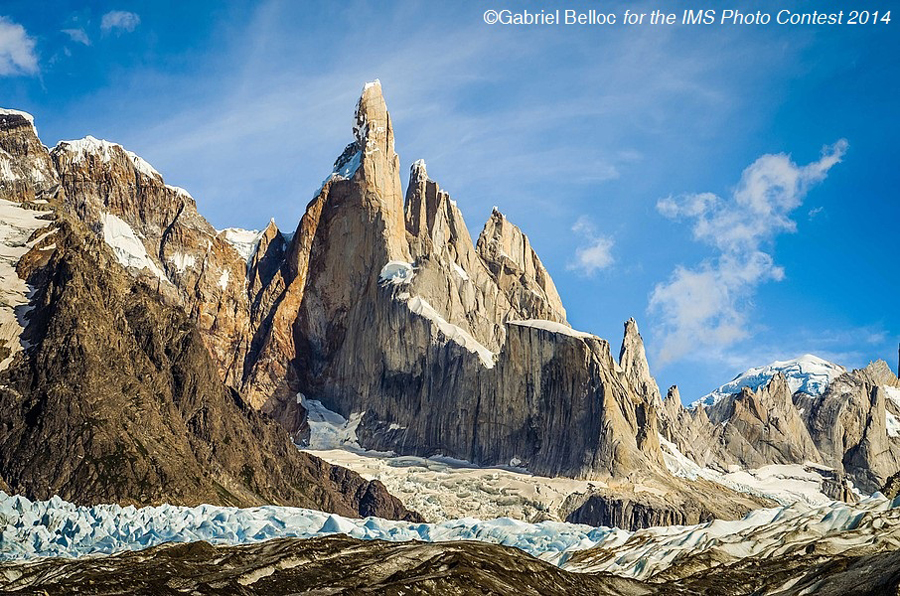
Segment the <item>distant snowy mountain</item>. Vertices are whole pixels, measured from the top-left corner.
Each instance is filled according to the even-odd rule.
[[[765,385],[779,372],[785,376],[792,392],[802,391],[811,395],[820,395],[834,379],[846,372],[845,368],[810,354],[806,354],[796,359],[784,361],[776,361],[764,366],[756,367],[750,369],[691,404],[692,408],[700,405],[711,406],[726,396],[738,393],[744,386],[754,390]]]

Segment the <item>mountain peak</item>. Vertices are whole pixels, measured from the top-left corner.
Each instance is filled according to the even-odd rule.
[[[625,375],[636,389],[657,406],[661,403],[660,391],[656,382],[651,375],[644,345],[636,320],[632,317],[627,320],[624,325],[625,329],[619,357],[621,367]]]
[[[361,147],[365,149],[370,140],[389,142],[389,146],[383,147],[393,153],[393,137],[387,109],[380,82],[377,80],[365,85],[357,104],[355,116],[354,135]]]
[[[805,354],[797,358],[783,361],[774,361],[767,365],[750,368],[730,381],[692,403],[691,408],[699,405],[710,406],[727,396],[740,392],[742,388],[748,387],[754,391],[766,385],[778,374],[783,375],[792,393],[801,392],[816,396],[821,394],[834,379],[846,372],[845,368],[811,354]]]
[[[27,123],[34,129],[34,119],[32,115],[26,112],[14,109],[0,108],[0,130],[15,127]]]
[[[426,163],[423,159],[419,159],[412,164],[410,168],[410,179],[417,181],[423,181],[428,180],[428,177]]]
[[[124,157],[133,167],[135,171],[148,177],[162,179],[161,175],[146,161],[136,154],[125,149],[122,145],[88,135],[81,139],[64,141],[60,141],[52,151],[51,155],[67,154],[70,163],[79,163],[91,156],[97,157],[101,162],[106,163],[113,161],[118,157]]]

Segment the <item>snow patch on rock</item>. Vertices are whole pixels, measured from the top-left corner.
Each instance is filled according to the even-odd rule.
[[[352,413],[349,420],[337,413],[328,409],[318,400],[308,399],[303,393],[298,393],[297,397],[298,401],[307,411],[307,418],[310,429],[310,439],[307,447],[314,450],[351,449],[355,451],[362,451],[356,432],[362,417],[362,412]]]
[[[195,265],[196,260],[194,256],[185,254],[179,252],[175,252],[168,259],[179,273],[184,273],[186,269]]]
[[[590,338],[599,339],[594,335],[589,333],[576,330],[561,323],[545,320],[532,319],[528,320],[513,320],[507,321],[508,324],[539,329],[553,333],[566,335],[572,337],[585,339]]]
[[[165,187],[170,190],[176,193],[176,194],[180,194],[192,200],[194,200],[192,196],[188,191],[183,188],[167,184],[166,183]]]
[[[900,419],[894,415],[890,412],[886,411],[885,413],[886,419],[886,430],[887,436],[893,438],[900,437]]]
[[[139,270],[147,269],[163,281],[169,281],[164,273],[149,256],[144,245],[127,222],[112,214],[104,212],[101,216],[104,242],[111,247],[118,262],[127,268],[131,267]]]
[[[338,180],[347,180],[353,177],[361,165],[362,160],[363,150],[358,150],[346,160],[339,160],[336,164],[331,174],[325,178],[313,197],[319,196],[322,192],[325,186],[330,182]]]
[[[833,500],[823,492],[824,476],[816,470],[827,472],[831,469],[812,464],[802,465],[798,464],[784,465],[774,464],[751,470],[737,469],[726,473],[700,466],[679,451],[676,445],[660,435],[659,438],[665,464],[672,475],[690,480],[704,479],[724,486],[734,491],[770,499],[782,505],[788,505],[799,502],[814,506],[825,505]]]
[[[48,227],[53,222],[43,218],[47,213],[37,210],[24,208],[21,204],[0,199],[0,346],[9,349],[10,353],[4,358],[0,359],[0,370],[7,368],[15,355],[25,347],[21,337],[27,325],[26,315],[31,310],[30,301],[34,290],[24,281],[19,278],[16,268],[21,257],[49,234],[42,234],[33,240],[29,241],[36,231]]]
[[[262,237],[263,232],[256,230],[249,230],[238,228],[227,228],[218,232],[218,233],[225,241],[235,249],[248,265],[252,260],[256,252],[259,242]]]
[[[478,355],[483,365],[487,368],[493,368],[495,363],[494,358],[495,354],[477,340],[465,330],[447,321],[422,297],[416,296],[407,300],[407,305],[411,311],[433,322],[441,333],[451,340],[469,351]]]
[[[408,262],[393,260],[386,263],[380,272],[379,278],[381,282],[397,285],[403,285],[411,283],[414,273],[414,268],[412,264]]]
[[[881,386],[881,388],[885,393],[888,399],[900,410],[900,388],[889,386]]]
[[[454,272],[462,279],[468,281],[470,278],[466,271],[458,264],[454,262],[452,265]]]

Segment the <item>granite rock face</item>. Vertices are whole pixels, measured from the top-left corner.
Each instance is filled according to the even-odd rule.
[[[648,402],[660,409],[663,405],[659,388],[655,380],[651,375],[642,338],[635,320],[631,318],[625,324],[625,332],[619,355],[619,364],[625,379],[638,394],[643,395]]]
[[[413,165],[406,199],[402,198],[390,120],[378,85],[367,86],[357,107],[355,138],[335,163],[334,172],[308,207],[285,254],[285,265],[271,283],[283,288],[276,299],[270,326],[263,332],[257,361],[249,365],[249,400],[281,420],[297,422],[295,393],[319,400],[342,415],[362,419],[356,431],[366,447],[424,455],[441,454],[482,464],[515,463],[540,474],[592,477],[627,474],[638,470],[665,473],[658,444],[655,400],[621,376],[606,340],[570,329],[554,283],[524,234],[495,209],[475,245],[455,203],[429,176],[422,161]],[[288,429],[303,434],[300,424]]]

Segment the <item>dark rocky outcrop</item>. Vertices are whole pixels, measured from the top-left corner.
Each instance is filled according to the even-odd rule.
[[[45,261],[27,261],[22,273],[37,291],[27,337],[32,346],[25,358],[17,359],[0,379],[0,475],[11,490],[39,500],[56,494],[75,503],[186,504],[214,503],[241,506],[275,503],[309,507],[352,516],[365,515],[417,519],[379,484],[297,451],[280,426],[246,405],[235,391],[225,386],[196,326],[180,309],[164,304],[157,293],[136,282],[116,261],[108,247],[85,230],[81,223],[64,216],[56,223],[53,251],[31,251],[46,256]]]
[[[676,478],[670,478],[637,487],[624,484],[617,484],[607,489],[598,489],[585,493],[576,493],[567,498],[562,510],[568,511],[565,517],[566,522],[622,528],[633,530],[658,526],[677,525],[693,525],[717,519],[738,519],[755,509],[775,506],[774,501],[750,495],[726,491],[716,484],[703,480],[687,481]]]
[[[889,498],[893,499],[900,495],[900,470],[886,480],[880,491]]]
[[[107,558],[81,559],[74,561],[53,560],[35,564],[0,564],[0,589],[15,590],[15,594],[57,596],[87,589],[93,594],[118,595],[147,595],[185,593],[199,595],[261,595],[272,596],[300,594],[465,595],[469,594],[565,596],[606,596],[649,593],[636,581],[603,574],[580,574],[567,572],[513,548],[477,542],[411,543],[362,542],[342,535],[309,540],[281,539],[241,547],[216,547],[204,542],[161,546],[136,553],[126,553]]]
[[[710,512],[694,504],[688,507],[677,508],[669,506],[649,503],[642,499],[633,500],[625,497],[591,495],[586,501],[566,517],[567,522],[573,523],[622,528],[637,529],[670,525],[689,525],[706,522],[716,518]]]

